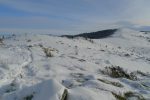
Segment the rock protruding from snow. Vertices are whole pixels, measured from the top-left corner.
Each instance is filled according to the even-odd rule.
[[[64,100],[65,97],[66,99],[67,94],[67,90],[59,83],[55,80],[53,79],[49,80],[48,80],[33,86],[24,88],[15,92],[6,94],[3,96],[1,100]]]

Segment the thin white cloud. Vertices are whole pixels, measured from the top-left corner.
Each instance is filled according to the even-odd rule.
[[[124,17],[125,18],[130,20],[134,19],[132,20],[137,19],[144,19],[145,21],[145,19],[149,20],[150,16],[149,10],[150,12],[150,5],[149,7],[150,1],[150,0],[130,0],[129,3],[129,5],[127,5],[126,10],[125,10],[123,15]]]

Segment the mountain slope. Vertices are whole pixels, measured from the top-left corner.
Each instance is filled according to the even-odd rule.
[[[139,100],[147,99],[148,100],[150,99],[150,49],[150,44],[149,40],[150,38],[150,34],[146,34],[143,32],[138,32],[133,30],[125,29],[119,29],[113,34],[109,37],[100,39],[87,40],[83,38],[77,38],[69,39],[71,38],[34,34],[36,35],[25,34],[14,36],[8,39],[3,40],[4,44],[0,45],[0,80],[1,78],[0,87],[0,100],[50,100],[54,98],[53,100],[60,100],[62,96],[61,95],[65,88],[68,92],[68,100],[99,100],[100,98],[103,100],[115,100],[119,98]]]

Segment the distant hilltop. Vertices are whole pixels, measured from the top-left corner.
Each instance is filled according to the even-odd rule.
[[[83,33],[75,35],[62,35],[61,37],[73,38],[78,37],[82,37],[86,38],[95,39],[105,38],[114,34],[118,29],[108,29],[106,30],[97,31],[95,32]]]

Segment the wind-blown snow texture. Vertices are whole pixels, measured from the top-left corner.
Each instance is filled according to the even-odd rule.
[[[136,93],[142,95],[145,99],[150,100],[150,34],[146,34],[143,32],[138,32],[133,30],[125,29],[119,29],[115,34],[110,37],[101,39],[88,40],[83,38],[79,38],[69,39],[64,37],[60,37],[45,35],[27,35],[27,34],[15,36],[4,40],[4,44],[0,46],[0,100],[59,100],[64,89],[68,89],[68,100],[117,100],[113,93],[122,95],[128,92]],[[119,78],[113,78],[110,76],[102,73],[101,70],[105,70],[106,65],[107,67],[115,66],[119,66],[129,73],[135,73],[137,80],[133,80],[121,77]],[[47,48],[52,55],[51,57],[46,57],[45,53],[42,48]],[[134,100],[138,100],[139,99],[133,96]]]

